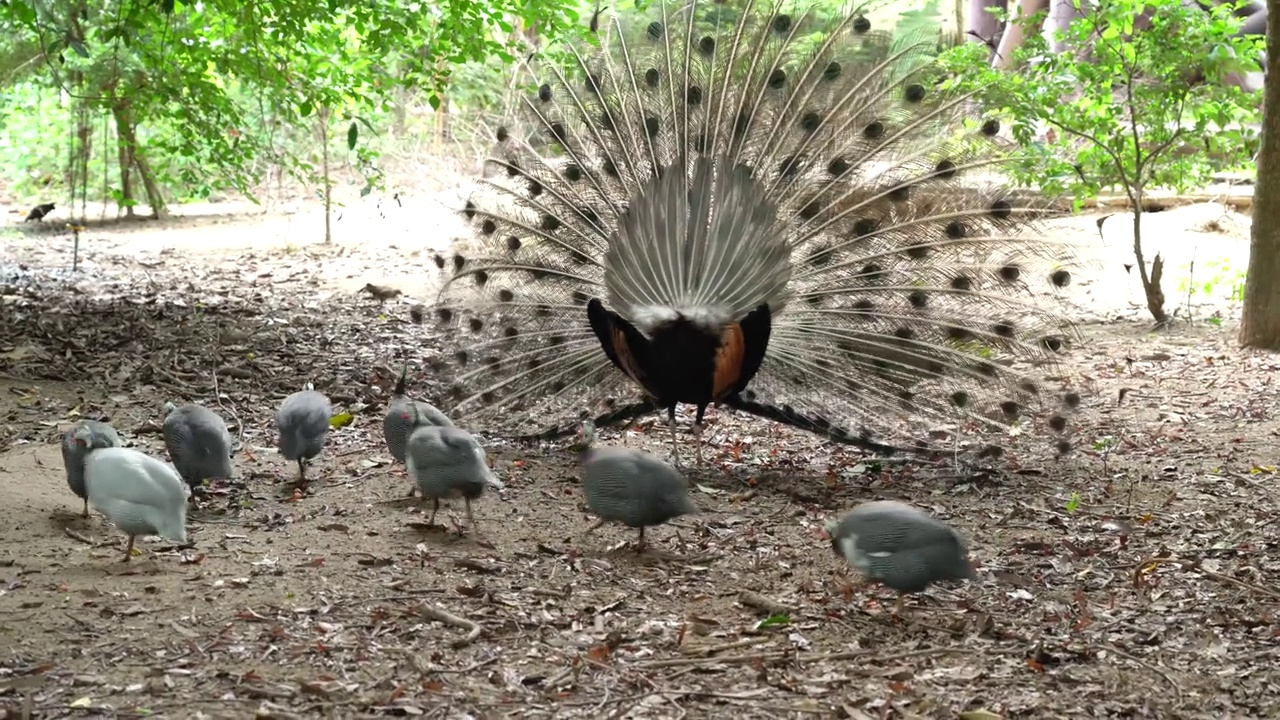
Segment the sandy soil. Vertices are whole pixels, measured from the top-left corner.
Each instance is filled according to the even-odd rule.
[[[1078,452],[1061,461],[1019,454],[999,476],[959,478],[949,464],[884,465],[787,429],[725,414],[713,415],[709,465],[690,474],[701,513],[649,533],[655,549],[640,555],[622,546],[633,534],[612,526],[581,537],[587,522],[568,449],[488,442],[507,491],[478,502],[479,533],[463,538],[426,525],[378,434],[393,367],[411,361],[417,395],[432,399],[444,380],[418,364],[434,345],[429,327],[412,324],[408,307],[432,296],[423,256],[462,230],[442,209],[449,195],[352,203],[327,247],[313,207],[255,215],[235,206],[197,208],[168,223],[95,224],[81,237],[81,272],[70,276],[71,238],[60,226],[13,228],[0,242],[0,692],[0,717],[438,717],[1051,718],[1074,717],[1235,718],[1280,716],[1277,529],[1275,356],[1235,348],[1236,290],[1246,266],[1248,218],[1205,204],[1151,215],[1148,233],[1168,263],[1166,293],[1185,321],[1163,334],[1150,334],[1135,278],[1123,269],[1129,242],[1124,217],[1074,219],[1057,226],[1064,237],[1094,244],[1094,271],[1073,286],[1083,332],[1062,370],[1086,389]],[[65,482],[57,444],[60,432],[81,416],[110,419],[130,444],[164,457],[156,425],[164,399],[201,401],[220,411],[243,441],[235,481],[222,485],[190,521],[196,548],[179,552],[152,538],[133,562],[120,563],[125,540],[96,514],[86,521]],[[893,596],[881,587],[855,587],[819,532],[823,519],[871,498],[902,498],[944,516],[969,538],[982,580],[915,597],[905,617],[892,616]],[[335,433],[305,498],[291,494],[292,469],[271,451],[274,406],[308,379],[357,419]],[[644,428],[603,439],[664,451],[665,431]],[[371,281],[406,293],[383,303],[359,290]]]

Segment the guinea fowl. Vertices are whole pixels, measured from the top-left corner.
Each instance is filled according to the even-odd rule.
[[[920,593],[934,582],[969,579],[977,577],[968,559],[964,542],[955,531],[946,524],[917,508],[896,501],[873,501],[862,504],[839,520],[828,521],[825,525],[833,550],[866,576],[899,592],[896,612],[901,612],[906,594]]]
[[[89,501],[85,486],[84,468],[86,459],[91,452],[97,449],[121,446],[121,440],[114,428],[107,423],[86,419],[78,422],[63,435],[61,450],[68,484],[71,490],[84,501],[82,515],[86,519],[89,515]]]
[[[396,462],[404,463],[408,438],[415,429],[422,426],[432,426],[453,427],[453,422],[439,410],[431,404],[410,399],[406,394],[407,366],[398,378],[383,419],[383,431],[386,444]],[[410,496],[416,491],[411,489]]]
[[[306,389],[289,395],[278,409],[275,420],[280,454],[285,458],[297,463],[300,483],[306,483],[306,461],[316,457],[321,453],[327,441],[332,415],[332,407],[329,399],[323,394],[314,390],[309,382]]]
[[[615,21],[597,48],[578,47],[573,72],[554,72],[522,106],[517,124],[499,128],[488,165],[499,169],[466,204],[464,214],[474,229],[475,254],[436,255],[433,262],[448,275],[434,308],[448,351],[438,363],[452,378],[450,416],[478,430],[544,438],[568,434],[586,417],[599,426],[621,423],[651,409],[665,409],[677,462],[675,408],[693,404],[695,437],[708,405],[719,404],[881,452],[935,450],[929,435],[948,423],[992,428],[1045,411],[1060,453],[1069,450],[1066,415],[1080,400],[1073,392],[1051,402],[1009,360],[1047,364],[1064,345],[1070,325],[1052,306],[1057,290],[1069,284],[1070,247],[1032,231],[1047,203],[1007,189],[990,175],[1011,157],[999,147],[999,122],[941,83],[932,37],[898,39],[860,15],[784,14],[779,6],[748,0],[743,8],[659,0],[646,27]]]
[[[203,406],[190,403],[176,408],[173,403],[165,403],[164,409],[165,417],[162,428],[165,444],[171,460],[180,475],[196,494],[201,494],[205,480],[212,478],[229,479],[233,473],[231,458],[232,452],[232,438],[222,416]]]
[[[475,525],[471,502],[481,496],[488,486],[501,491],[504,486],[488,466],[484,449],[470,433],[457,427],[428,425],[416,428],[409,437],[406,450],[407,471],[424,497],[432,499],[433,512],[427,524],[433,524],[439,509],[441,500],[460,496],[464,499],[469,527]]]
[[[630,448],[596,446],[594,426],[590,421],[583,423],[580,440],[577,445],[583,492],[589,509],[601,519],[586,531],[594,531],[606,522],[618,522],[639,530],[637,552],[645,548],[645,527],[663,524],[679,516],[698,512],[688,493],[688,483],[678,470],[650,453]]]
[[[186,523],[187,504],[191,490],[172,466],[133,449],[113,447],[93,450],[85,461],[85,478],[89,502],[129,537],[124,561],[129,562],[137,535],[159,535],[179,545],[187,544]]]

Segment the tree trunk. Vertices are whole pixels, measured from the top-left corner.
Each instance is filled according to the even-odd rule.
[[[133,191],[132,178],[133,157],[128,144],[125,140],[123,133],[117,131],[118,163],[120,171],[120,184],[121,190],[117,216],[120,216],[119,210],[123,209],[125,217],[132,220],[135,216],[134,207],[137,201]]]
[[[321,139],[322,151],[322,167],[324,187],[325,237],[323,242],[327,245],[332,243],[331,228],[332,202],[332,183],[330,175],[330,161],[328,128],[330,116],[328,108],[322,107],[317,114]]]
[[[1257,180],[1255,186],[1250,257],[1245,287],[1240,341],[1244,346],[1280,350],[1280,223],[1271,222],[1273,218],[1280,217],[1280,82],[1275,71],[1280,57],[1280,0],[1268,0],[1266,73],[1269,80],[1264,87],[1263,115],[1260,152],[1257,161]]]
[[[134,122],[129,110],[127,101],[117,100],[113,105],[112,110],[116,122],[118,135],[123,141],[143,184],[151,210],[151,217],[155,219],[168,218],[170,214],[153,172],[141,151],[137,141]]]
[[[1163,265],[1163,260],[1158,251],[1153,259],[1149,273],[1147,269],[1141,241],[1142,196],[1144,191],[1139,187],[1134,190],[1133,230],[1134,240],[1133,248],[1136,264],[1142,284],[1148,308],[1158,327],[1168,326],[1169,319],[1164,309],[1165,297],[1161,288]]]

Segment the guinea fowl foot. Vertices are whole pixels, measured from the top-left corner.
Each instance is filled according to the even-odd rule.
[[[448,513],[450,525],[452,526],[453,532],[460,536],[464,536],[466,532],[456,515],[452,512]]]
[[[905,603],[906,595],[904,594],[899,594],[893,613],[896,616],[902,617],[906,609]]]

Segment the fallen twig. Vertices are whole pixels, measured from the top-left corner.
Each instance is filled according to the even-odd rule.
[[[460,617],[442,609],[429,605],[423,604],[417,606],[415,610],[418,615],[426,619],[435,620],[442,623],[467,630],[467,635],[452,642],[451,646],[456,649],[468,646],[480,636],[481,628],[478,624],[465,618]]]
[[[773,614],[785,614],[789,612],[789,608],[779,602],[749,590],[743,590],[738,594],[738,599],[743,605]]]
[[[699,655],[704,656],[729,650],[744,648],[771,642],[773,638],[769,637],[754,637],[716,645],[708,645],[686,644],[681,646],[681,653],[688,655]]]
[[[973,652],[973,648],[957,647],[939,647],[888,654],[878,654],[873,651],[855,651],[802,655],[787,651],[782,651],[723,657],[699,658],[677,658],[635,663],[637,667],[654,668],[702,664],[744,664],[780,660],[787,660],[800,664],[827,661],[838,661],[860,659],[868,659],[882,663],[917,657],[936,655],[963,654]]]
[[[1180,701],[1182,698],[1181,690],[1178,684],[1169,674],[1159,667],[1152,664],[1138,657],[1119,649],[1115,645],[1108,644],[1095,648],[1095,652],[1100,649],[1108,651],[1148,669],[1162,677],[1173,688]]]
[[[1136,583],[1144,569],[1150,565],[1169,564],[1175,564],[1184,570],[1192,570],[1216,581],[1236,586],[1275,599],[1280,599],[1280,592],[1271,589],[1245,582],[1203,567],[1198,560],[1181,560],[1171,557],[1152,557],[1142,560],[1135,568],[1133,575]]]
[[[95,546],[96,542],[70,528],[64,526],[64,533],[70,538],[91,546]]]

